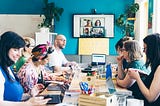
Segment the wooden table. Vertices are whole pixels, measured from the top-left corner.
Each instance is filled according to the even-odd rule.
[[[76,90],[78,91],[79,89],[80,91],[79,82],[84,81],[85,81],[86,75],[85,73],[81,73],[80,75],[79,73],[78,79],[75,75],[72,81],[71,86],[70,85],[69,90],[73,91]],[[106,80],[98,79],[94,78],[96,79],[93,79],[95,86],[94,84],[96,91],[97,92],[108,92],[108,89],[106,87]],[[68,95],[68,93],[64,95],[63,103],[70,104],[68,105],[73,105],[77,106],[78,104],[78,97],[80,93],[78,94],[77,92],[74,96],[74,93],[72,97],[72,95]],[[123,91],[131,93],[130,92],[132,91],[129,91],[126,89],[119,87],[116,83],[115,77],[113,81],[115,85],[117,91]]]
[[[71,105],[76,106],[78,105],[78,97],[81,92],[79,85],[79,82],[84,81],[86,81],[87,77],[86,78],[86,73],[75,73],[75,74],[72,80],[71,84],[69,88],[69,91],[75,91],[77,92],[72,92],[71,95],[68,95],[68,91],[66,91],[62,102],[63,104],[64,102],[65,106],[67,106],[66,104],[68,104],[68,106],[71,106]],[[102,79],[104,80],[100,79],[96,79],[96,78],[97,77],[93,78],[93,83],[96,85],[94,85],[97,93],[98,92],[108,92],[108,89],[106,87],[106,80]],[[59,94],[62,92],[60,91],[49,91],[45,90],[42,94]],[[115,79],[113,80],[116,88],[116,90],[121,91],[127,91],[127,89],[122,88],[118,86],[117,85]],[[53,105],[45,105],[48,106],[55,106],[55,104],[51,104]],[[92,82],[91,83],[92,85]]]

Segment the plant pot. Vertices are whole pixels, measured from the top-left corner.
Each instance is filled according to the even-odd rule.
[[[40,32],[43,33],[49,33],[49,28],[45,27],[41,27],[43,28],[40,28]]]
[[[127,14],[127,17],[130,18],[135,18],[135,13],[131,13]]]

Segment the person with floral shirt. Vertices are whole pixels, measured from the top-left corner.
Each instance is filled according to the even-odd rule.
[[[37,90],[42,90],[44,88],[43,84],[42,79],[47,80],[53,80],[52,76],[49,75],[45,70],[44,63],[47,63],[48,61],[48,53],[50,53],[48,48],[46,44],[41,44],[37,46],[32,49],[32,56],[20,69],[18,73],[18,76],[20,80],[20,82],[22,85],[25,93],[32,93],[31,90],[35,87],[39,89]],[[47,62],[44,62],[45,61]]]

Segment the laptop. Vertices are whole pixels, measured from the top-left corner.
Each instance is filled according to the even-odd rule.
[[[101,65],[105,65],[106,63],[106,54],[98,54],[94,53],[93,55],[92,53],[92,63],[91,61],[92,66]]]
[[[109,94],[121,95],[128,96],[132,96],[132,91],[126,90],[116,90],[115,86],[111,77],[108,77],[106,80],[106,84]]]
[[[52,99],[48,101],[47,104],[57,104],[62,102],[61,95],[47,94],[45,95],[40,95],[38,96],[43,96],[45,98],[43,99],[50,98]]]
[[[61,91],[62,89],[59,85],[58,87],[58,83],[57,85],[53,85],[51,84],[47,86],[47,90],[50,91]]]

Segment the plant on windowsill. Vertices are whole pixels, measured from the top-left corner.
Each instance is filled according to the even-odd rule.
[[[44,2],[45,7],[43,9],[43,13],[39,16],[42,16],[43,14],[44,18],[42,23],[38,25],[40,27],[38,28],[45,27],[49,28],[50,32],[53,32],[54,28],[54,21],[60,21],[60,17],[62,14],[64,10],[65,9],[56,6],[54,2],[50,2],[49,4],[48,0],[43,0]]]
[[[137,3],[135,3],[130,6],[128,8],[125,14],[121,14],[116,20],[116,25],[121,28],[124,35],[125,36],[134,37],[134,26],[135,14],[139,9],[139,4]]]

